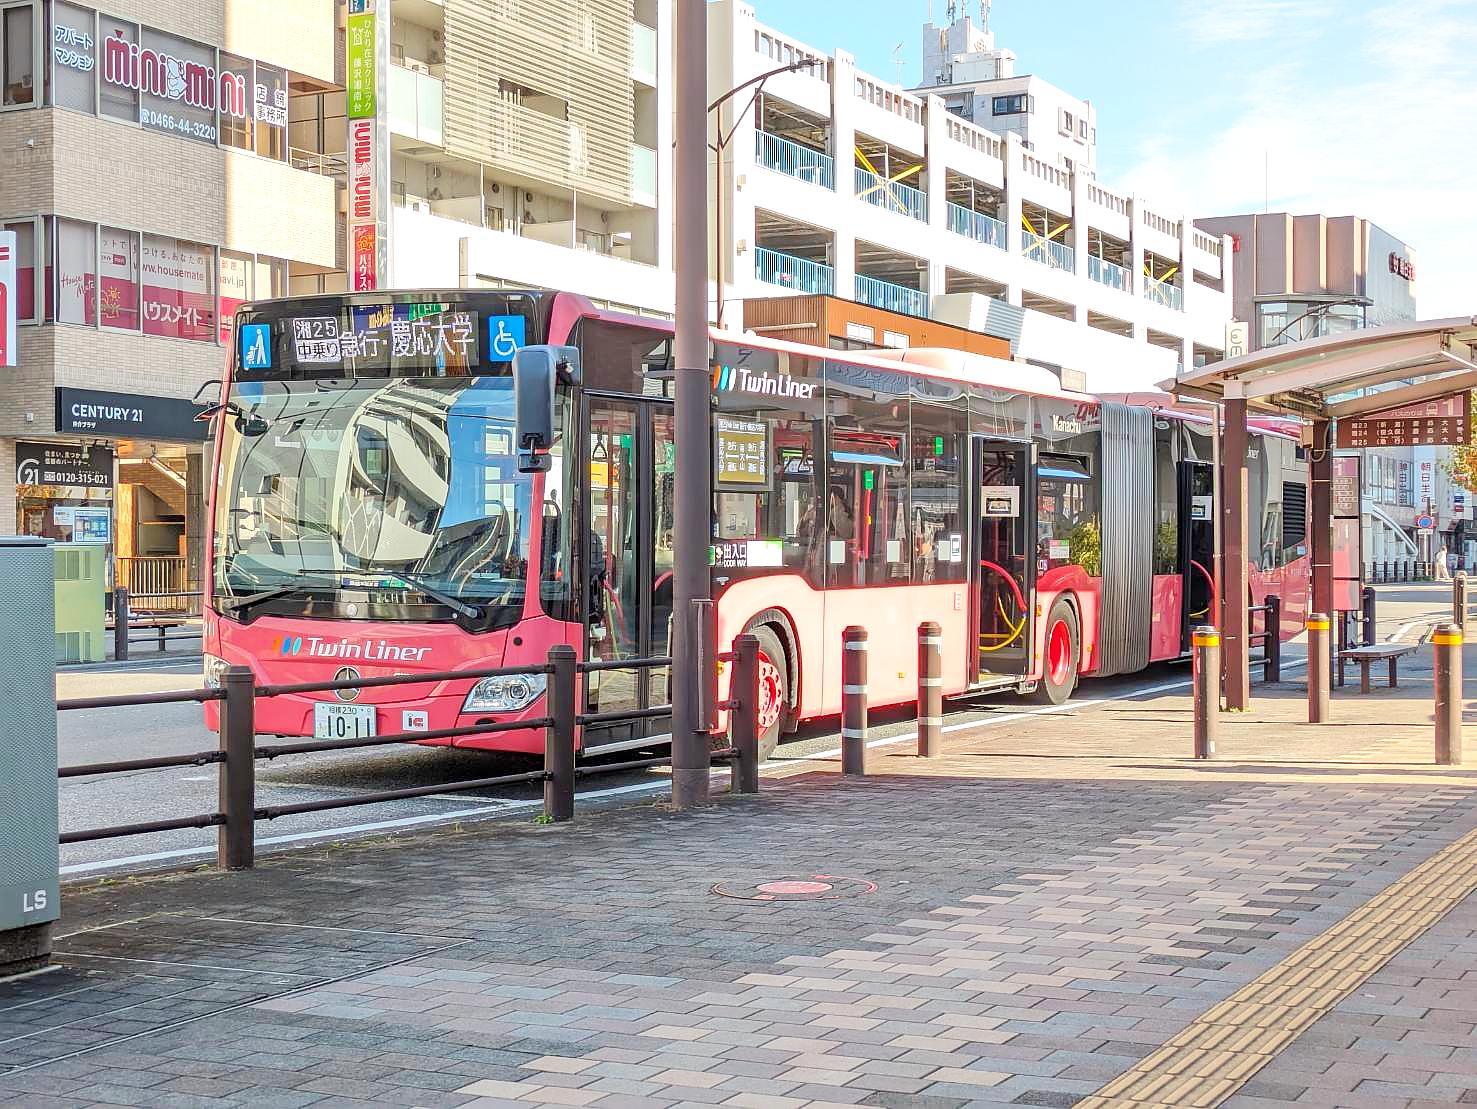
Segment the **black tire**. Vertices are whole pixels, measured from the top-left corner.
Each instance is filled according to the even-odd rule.
[[[758,639],[761,676],[761,707],[765,702],[765,684],[772,683],[771,694],[778,699],[779,712],[775,714],[767,727],[761,726],[759,738],[759,756],[761,763],[772,756],[780,741],[790,695],[788,683],[788,662],[782,642],[774,630],[765,624],[748,630]],[[766,670],[766,659],[773,670]]]
[[[1069,699],[1077,685],[1080,665],[1080,629],[1075,611],[1067,601],[1059,599],[1053,603],[1046,622],[1043,646],[1043,676],[1034,694],[1034,699],[1043,704],[1061,705]]]

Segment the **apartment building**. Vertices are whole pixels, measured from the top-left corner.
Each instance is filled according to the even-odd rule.
[[[449,0],[394,4],[389,42],[387,118],[390,135],[390,283],[401,287],[464,286],[560,288],[582,293],[598,303],[634,312],[669,316],[673,313],[671,172],[672,160],[671,0],[524,0],[516,4]]]
[[[198,582],[207,458],[192,396],[223,371],[234,308],[250,298],[283,294],[295,275],[341,269],[339,198],[320,156],[297,151],[301,104],[317,117],[342,83],[336,71],[337,15],[334,0],[112,0],[105,10],[61,0],[0,0],[0,225],[17,236],[19,363],[0,375],[0,531],[109,545],[118,581],[141,593],[186,588]]]
[[[716,112],[712,134],[725,138],[714,196],[719,215],[720,277],[728,298],[770,297],[780,291],[837,296],[1008,338],[1017,357],[1055,369],[1067,383],[1105,393],[1140,389],[1220,356],[1232,307],[1223,238],[1196,228],[1188,215],[1108,186],[1094,176],[1087,143],[1068,168],[1066,150],[1079,151],[1081,102],[1074,102],[1072,136],[1052,145],[1035,138],[1040,121],[1001,133],[951,111],[967,89],[978,89],[972,103],[993,102],[1005,61],[985,31],[958,15],[950,28],[927,28],[926,41],[941,41],[926,79],[945,78],[939,86],[909,91],[863,72],[844,50],[828,54],[761,24],[742,0],[709,4],[709,59],[712,99],[781,66],[797,66],[757,83],[757,92],[733,97]],[[1034,115],[1029,90],[1018,114]],[[1052,101],[1048,130],[1063,120]]]
[[[1417,318],[1415,261],[1412,247],[1369,220],[1354,216],[1268,212],[1201,218],[1195,224],[1204,231],[1229,239],[1235,317],[1248,322],[1252,350]],[[1376,448],[1363,452],[1362,481],[1363,552],[1365,564],[1431,560],[1441,547],[1461,554],[1477,534],[1468,535],[1471,507],[1466,491],[1448,481],[1442,463],[1446,450],[1438,447]],[[1419,519],[1430,516],[1432,528],[1417,528]]]

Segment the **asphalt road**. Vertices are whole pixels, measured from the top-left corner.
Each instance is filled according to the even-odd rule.
[[[538,768],[525,757],[410,746],[295,756],[258,764],[258,805],[275,805],[414,786],[445,784]],[[540,810],[538,786],[525,785],[425,797],[284,818],[257,826],[259,852],[427,825],[500,818],[533,820]],[[65,831],[211,812],[216,808],[217,777],[213,765],[63,780],[60,784],[61,828]],[[59,751],[63,766],[215,749],[217,737],[203,726],[200,705],[168,704],[59,713]],[[68,845],[62,847],[63,876],[130,871],[213,858],[215,830],[193,829]],[[88,670],[70,669],[58,675],[59,697],[98,696],[198,688],[199,659],[182,657]],[[1381,634],[1390,634],[1400,625],[1434,619],[1449,611],[1449,587],[1411,585],[1381,588]],[[1084,682],[1072,704],[1085,711],[1102,698],[1121,699],[1176,683],[1188,684],[1188,670],[1182,665],[1162,665],[1129,677]],[[1039,706],[1010,694],[948,703],[946,728],[960,728],[1018,719],[1021,712],[1042,712]],[[581,781],[582,804],[663,792],[667,779],[660,770],[612,773]],[[777,751],[775,764],[833,753],[839,744],[834,720],[811,725]],[[873,743],[914,734],[910,711],[894,710],[872,713]],[[1285,656],[1293,665],[1303,652],[1294,645]]]

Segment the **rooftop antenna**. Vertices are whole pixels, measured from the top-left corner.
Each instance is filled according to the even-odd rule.
[[[902,55],[904,47],[904,43],[900,42],[894,48],[893,52],[893,57],[896,68],[896,79],[895,83],[901,86],[902,82],[902,73],[904,62]]]
[[[992,4],[992,0],[981,0],[980,6],[981,10],[982,29],[988,30],[990,13]]]
[[[952,24],[957,18],[957,0],[948,0],[946,11],[948,20]]]

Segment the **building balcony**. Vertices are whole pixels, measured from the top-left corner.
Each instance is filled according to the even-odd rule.
[[[1121,291],[1127,291],[1129,286],[1127,269],[1094,255],[1088,255],[1088,275],[1091,280]]]
[[[1180,287],[1166,283],[1150,283],[1145,286],[1144,296],[1151,301],[1177,311],[1183,311],[1183,292]]]
[[[901,214],[926,223],[928,219],[927,195],[922,191],[909,185],[884,179],[860,166],[854,168],[856,197],[868,203]]]
[[[1025,256],[1029,259],[1056,269],[1071,272],[1075,269],[1075,252],[1073,247],[1055,240],[1038,238],[1029,242],[1024,251]]]
[[[756,161],[766,168],[834,191],[834,161],[830,156],[765,131],[757,131],[756,136]]]
[[[832,267],[793,255],[758,246],[755,253],[755,273],[759,280],[788,289],[809,294],[834,295],[835,288],[834,271]]]
[[[443,144],[443,82],[425,71],[392,65],[389,70],[389,125],[392,132],[430,145],[439,146]]]
[[[922,291],[860,274],[855,274],[855,301],[875,307],[908,315],[926,318],[928,313],[928,295]]]
[[[949,231],[1001,249],[1006,249],[1005,226],[1003,222],[984,213],[978,212],[955,203],[948,202],[948,225]]]

